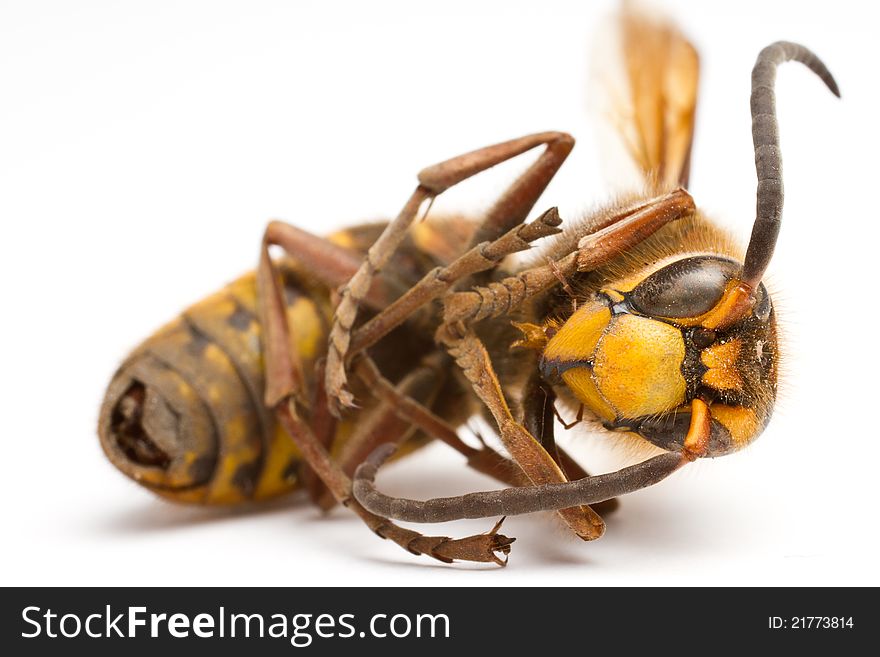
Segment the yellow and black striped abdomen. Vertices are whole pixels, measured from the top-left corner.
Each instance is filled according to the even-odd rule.
[[[257,319],[255,274],[249,273],[193,306],[138,347],[120,367],[108,388],[100,414],[99,429],[103,450],[118,469],[156,493],[176,501],[209,504],[232,504],[269,498],[291,490],[296,483],[298,455],[292,442],[278,427],[262,403],[265,372],[261,347],[261,326]],[[298,357],[308,385],[313,385],[314,364],[325,344],[330,310],[326,290],[307,285],[287,268],[285,278],[289,320],[296,327],[292,352]]]
[[[236,280],[217,293],[193,305],[135,349],[117,371],[106,392],[99,419],[100,444],[113,464],[123,473],[162,496],[183,503],[228,504],[267,499],[294,489],[301,459],[291,439],[279,427],[263,404],[265,373],[257,308],[256,276],[252,271]],[[293,353],[304,376],[304,399],[314,399],[317,385],[315,365],[325,355],[332,310],[329,288],[316,281],[289,260],[278,262],[284,282]],[[458,254],[470,238],[474,224],[462,217],[445,217],[418,224],[387,268],[399,291],[405,290],[433,267],[445,263]],[[434,347],[431,332],[421,327],[400,327],[392,337],[371,350],[371,355],[388,378],[397,382]],[[364,254],[386,225],[380,222],[352,227],[329,236],[330,241],[357,254]],[[337,452],[374,402],[364,393],[360,410],[333,428],[333,454]],[[444,388],[444,395],[455,399],[453,385]]]

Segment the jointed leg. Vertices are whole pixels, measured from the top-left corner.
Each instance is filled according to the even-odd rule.
[[[380,537],[389,539],[416,555],[426,554],[444,562],[450,562],[457,559],[479,562],[492,562],[503,566],[507,563],[495,554],[508,554],[513,540],[497,533],[500,522],[488,533],[457,539],[441,536],[425,536],[415,531],[400,527],[386,518],[368,511],[351,496],[351,481],[329,455],[326,450],[315,437],[306,423],[299,418],[295,408],[295,402],[291,399],[281,402],[275,409],[277,417],[294,441],[306,460],[328,487],[338,502],[352,510]]]
[[[322,385],[315,385],[310,406],[311,414],[309,422],[312,432],[316,438],[325,448],[330,449],[337,433],[338,419],[330,413],[326,403],[325,393]],[[311,501],[320,507],[323,499],[331,494],[317,474],[307,463],[303,462],[300,466],[300,475],[303,487],[307,492]],[[321,359],[317,363],[314,380],[319,382],[323,380],[323,374],[325,361]]]
[[[264,333],[264,356],[266,363],[266,402],[299,448],[305,461],[316,473],[338,501],[355,511],[371,529],[384,538],[389,538],[414,554],[427,554],[443,561],[458,559],[476,561],[490,561],[504,565],[496,553],[507,554],[512,540],[497,533],[498,525],[489,533],[457,540],[444,537],[427,537],[396,525],[388,520],[367,511],[351,497],[351,480],[330,457],[324,444],[314,433],[310,424],[301,418],[298,406],[308,407],[310,400],[305,398],[302,374],[290,350],[290,332],[279,274],[268,252],[269,244],[279,241],[275,225],[271,224],[264,239],[257,276],[259,305]],[[321,272],[321,267],[332,268],[332,264],[316,256],[315,270]],[[317,245],[307,239],[306,244],[313,246],[326,246],[323,240],[319,240]],[[298,257],[300,253],[294,246],[291,255]]]
[[[576,414],[575,419],[567,423],[555,407],[554,406],[553,411],[556,417],[566,431],[583,422],[584,405],[581,403]]]
[[[286,309],[281,282],[268,251],[271,246],[280,246],[316,280],[331,288],[337,287],[348,281],[360,265],[361,260],[357,255],[322,238],[280,221],[272,221],[267,226],[263,238],[257,275],[259,288],[263,294],[260,305],[261,325],[283,345],[288,335],[285,319]],[[268,386],[266,392],[266,404],[271,407],[285,395],[295,390],[302,390],[303,375],[287,353],[278,352],[278,360],[266,360]],[[402,293],[403,287],[387,277],[374,280],[365,293],[364,302],[375,308],[383,308]]]
[[[592,504],[641,489],[657,483],[684,465],[706,454],[711,432],[711,420],[707,404],[698,398],[692,402],[692,419],[681,453],[665,453],[638,464],[610,473],[569,482],[474,493],[461,496],[420,501],[386,496],[376,490],[373,482],[378,469],[393,451],[393,446],[381,445],[356,472],[353,490],[355,497],[367,508],[393,518],[413,522],[441,522],[466,518],[476,518],[513,515],[565,508],[580,504]]]
[[[429,167],[420,172],[418,186],[396,219],[391,222],[371,248],[361,266],[343,290],[329,341],[326,386],[331,405],[353,406],[353,397],[346,387],[347,380],[345,368],[350,339],[350,333],[356,319],[358,306],[369,288],[373,276],[382,269],[399,246],[423,202],[432,199],[450,187],[478,173],[541,145],[546,145],[545,153],[507,191],[492,210],[475,237],[474,245],[485,240],[492,240],[522,222],[574,145],[573,139],[564,133],[548,132],[528,136],[480,149]]]
[[[480,448],[470,447],[459,438],[455,429],[409,395],[418,391],[418,381],[424,378],[418,369],[396,387],[381,375],[373,362],[368,357],[360,357],[354,366],[354,372],[383,404],[374,411],[378,420],[364,420],[365,429],[349,439],[349,449],[339,455],[337,461],[346,474],[353,472],[378,445],[390,436],[403,436],[402,427],[410,425],[445,443],[466,457],[468,466],[495,478],[509,486],[527,486],[532,483],[518,465],[485,445]],[[589,476],[569,455],[557,447],[558,462],[571,479],[581,479]],[[610,513],[618,506],[617,501],[613,499],[593,504],[598,513]],[[546,424],[543,433],[545,439],[552,431],[552,409],[548,411],[545,405],[544,418]],[[392,415],[404,423],[396,434],[390,419]],[[442,367],[442,362],[419,369],[436,371],[436,367]],[[534,424],[528,420],[531,414],[527,404],[526,410],[527,426]],[[322,501],[322,506],[329,508],[326,496]],[[553,401],[551,396],[547,401],[551,406]]]
[[[457,433],[456,429],[423,405],[410,397],[403,391],[384,378],[370,359],[361,357],[355,364],[355,374],[400,418],[408,422],[430,436],[446,444],[467,458],[467,465],[477,471],[492,477],[508,485],[515,486],[528,485],[530,481],[516,463],[500,454],[485,444],[478,448],[473,447],[461,440]],[[359,465],[362,459],[352,465]]]
[[[367,358],[359,358],[354,367],[355,373],[396,415],[432,437],[446,444],[467,458],[467,465],[475,470],[510,486],[523,486],[531,484],[530,480],[516,463],[484,444],[478,448],[472,447],[460,439],[455,428],[422,404],[408,396],[381,375],[373,362]],[[571,478],[582,478],[588,476],[575,460],[562,449],[556,446],[560,457],[559,464]],[[614,509],[606,508],[608,512]]]
[[[342,286],[356,273],[362,262],[362,258],[359,254],[337,245],[325,238],[313,234],[282,221],[274,220],[269,222],[265,230],[263,241],[266,246],[280,246],[296,260],[309,275],[329,288],[334,289]],[[386,272],[383,276],[375,278],[362,302],[376,310],[381,310],[406,291],[408,287],[393,277],[393,272]]]
[[[551,208],[532,223],[515,227],[493,242],[483,242],[473,247],[447,266],[433,269],[403,295],[382,311],[366,322],[353,333],[348,356],[353,357],[374,344],[423,306],[447,292],[456,282],[473,274],[493,268],[506,256],[529,248],[532,241],[561,232],[558,227],[561,222],[556,208]]]
[[[631,246],[641,241],[667,223],[690,214],[694,211],[693,200],[684,190],[677,190],[671,193],[610,215],[597,228],[597,232],[582,239],[577,249],[561,260],[546,266],[532,269],[489,286],[466,292],[447,294],[444,306],[444,323],[438,331],[437,338],[456,360],[477,394],[492,414],[497,424],[501,441],[534,485],[557,484],[567,482],[565,474],[551,454],[512,415],[486,349],[467,322],[508,313],[525,300],[559,283],[559,279],[578,270],[584,271],[600,266]],[[593,509],[583,505],[558,509],[562,519],[584,540],[597,539],[604,531],[604,522]]]
[[[495,418],[503,444],[535,485],[562,483],[567,481],[557,462],[528,431],[513,418],[485,348],[466,323],[489,317],[496,317],[510,312],[525,300],[558,284],[560,275],[567,276],[577,271],[595,269],[673,220],[690,215],[695,209],[692,198],[682,189],[608,216],[595,232],[579,241],[577,250],[560,260],[547,266],[531,269],[489,286],[446,296],[444,306],[444,323],[438,333],[438,338],[456,359],[476,392]],[[560,509],[560,515],[578,535],[587,540],[598,538],[604,532],[604,523],[595,511],[586,506]]]
[[[561,259],[549,264],[529,269],[490,285],[460,292],[453,292],[444,297],[444,322],[450,324],[466,320],[476,321],[505,314],[515,309],[525,300],[558,285],[560,276],[567,277],[578,271],[591,271],[603,265],[621,253],[645,239],[668,223],[692,215],[696,206],[688,193],[679,189],[668,194],[608,216],[604,223],[598,224],[597,231],[582,238],[577,249]]]
[[[283,317],[286,309],[281,286],[272,266],[268,248],[272,246],[280,246],[305,270],[318,281],[331,288],[341,286],[356,272],[362,260],[357,255],[322,238],[280,221],[272,221],[267,225],[264,235],[258,272],[260,288],[267,291],[260,305],[262,325],[280,341],[287,332],[286,324],[277,322],[278,317]],[[334,433],[335,418],[325,411],[326,403],[322,386],[318,386],[309,404],[313,411],[311,423],[316,436],[327,447]],[[270,381],[278,381],[279,374],[290,373],[283,380],[282,390],[266,389],[267,404],[271,405],[287,392],[302,389],[302,373],[296,368],[291,369],[293,361],[284,362],[267,360],[267,368],[276,367],[276,375],[268,377]],[[375,279],[364,300],[370,307],[383,308],[406,288],[386,277]],[[316,501],[326,489],[307,464],[303,464],[302,480],[311,498]],[[317,380],[323,380],[323,363],[317,371]],[[270,329],[268,322],[275,322]],[[288,354],[281,354],[282,359]]]
[[[513,458],[534,485],[567,482],[566,477],[556,462],[541,445],[512,415],[485,347],[471,330],[466,329],[459,338],[452,327],[442,326],[439,337],[471,383],[476,393],[492,414],[497,424],[502,442]],[[601,536],[604,531],[604,523],[597,513],[587,506],[576,506],[558,510],[564,521],[584,540],[592,540]]]
[[[357,422],[350,435],[336,438],[342,442],[329,448],[335,460],[346,475],[351,476],[358,465],[381,443],[391,442],[399,447],[410,439],[418,428],[406,417],[397,411],[395,403],[374,392],[378,403],[367,409],[360,411]],[[448,357],[438,351],[424,359],[395,386],[383,378],[383,382],[393,389],[397,395],[413,404],[431,404],[444,384],[446,373],[443,368],[442,360]],[[318,505],[326,511],[337,502],[328,490],[318,501]],[[373,392],[377,384],[373,380],[366,385]],[[376,368],[370,361],[371,368]]]
[[[555,441],[553,405],[555,401],[555,394],[550,386],[544,383],[538,371],[534,370],[526,383],[522,399],[523,411],[523,426],[541,445],[561,468],[564,474],[568,475],[565,467],[561,462],[560,454]]]
[[[558,464],[568,480],[578,480],[589,476],[587,472],[570,456],[563,451],[555,441],[554,422],[556,396],[553,388],[544,382],[536,370],[527,382],[523,396],[523,426],[544,448]],[[618,500],[611,499],[591,504],[592,509],[604,517],[619,508]]]

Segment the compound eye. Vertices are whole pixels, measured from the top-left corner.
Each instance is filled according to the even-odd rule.
[[[677,261],[653,273],[638,285],[630,295],[630,301],[635,310],[649,316],[672,318],[694,318],[709,312],[721,299],[728,281],[737,275],[741,266],[734,262],[710,256],[697,256]]]

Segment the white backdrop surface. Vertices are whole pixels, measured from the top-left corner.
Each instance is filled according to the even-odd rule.
[[[745,240],[754,214],[754,180],[748,107],[750,66],[761,47],[779,38],[804,42],[824,58],[840,83],[844,99],[838,103],[809,73],[792,64],[780,70],[777,90],[786,186],[785,224],[770,276],[785,331],[784,392],[766,434],[744,453],[696,464],[656,487],[628,497],[601,540],[589,545],[571,539],[550,516],[508,519],[504,532],[517,537],[508,569],[448,566],[413,557],[374,537],[345,511],[323,517],[307,505],[288,500],[244,513],[189,509],[163,503],[118,474],[103,458],[94,430],[104,386],[126,351],[181,309],[253,266],[265,220],[276,216],[317,232],[397,212],[421,167],[482,145],[540,130],[566,130],[578,137],[578,146],[536,209],[558,204],[565,218],[609,197],[587,108],[587,75],[591,36],[612,3],[545,2],[153,2],[4,2],[0,8],[0,264],[3,283],[2,430],[2,584],[327,584],[479,585],[754,584],[879,584],[877,512],[877,278],[877,106],[874,8],[858,2],[663,3],[702,51],[703,71],[691,189],[699,204]],[[387,490],[419,496],[460,493],[492,483],[464,470],[458,457],[436,446],[388,470],[381,483]],[[480,210],[522,166],[520,160],[451,191],[435,208]],[[567,442],[587,459],[610,463],[594,437],[573,431]],[[466,522],[434,528],[455,535],[483,530],[489,523]]]

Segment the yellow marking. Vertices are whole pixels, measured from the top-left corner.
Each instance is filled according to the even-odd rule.
[[[598,390],[593,379],[592,371],[587,367],[570,369],[562,374],[562,379],[575,396],[592,412],[600,418],[610,422],[615,420],[616,412],[608,403]]]
[[[593,371],[599,392],[617,411],[621,418],[634,418],[668,411],[682,404],[685,399],[686,383],[680,369],[685,353],[684,339],[678,329],[658,321],[633,315],[620,315],[613,319],[595,351]]]
[[[194,399],[195,395],[194,391],[189,384],[181,380],[177,386],[177,390],[179,394],[182,398],[188,402]]]
[[[701,362],[710,369],[704,373],[702,380],[704,384],[718,390],[739,390],[743,383],[736,365],[742,342],[738,339],[732,339],[726,343],[714,345],[704,350],[701,355]]]
[[[156,469],[156,472],[140,471],[133,474],[133,478],[143,485],[147,486],[154,492],[162,497],[178,503],[210,503],[214,501],[207,498],[211,475],[205,482],[193,487],[193,481],[189,474],[189,467],[199,457],[198,453],[191,451],[186,451],[175,459],[179,464],[167,470]],[[142,476],[141,472],[148,475],[156,474],[159,476]]]
[[[749,408],[716,404],[711,405],[711,415],[726,428],[731,435],[735,449],[741,448],[753,440],[760,433],[761,427],[756,414],[754,410]]]
[[[209,407],[217,427],[219,439],[219,463],[204,493],[203,502],[214,504],[227,504],[245,501],[244,493],[232,482],[239,466],[256,461],[262,449],[258,423],[251,400],[232,361],[223,349],[214,342],[209,342],[198,358],[188,358],[182,362],[187,369],[198,368],[198,372],[189,373],[194,382],[194,391]],[[183,353],[191,338],[189,331],[183,331],[163,349],[167,359],[176,352]],[[159,344],[153,348],[159,350]]]
[[[338,246],[349,249],[356,250],[357,245],[353,237],[349,231],[343,230],[331,234],[327,238],[328,241]]]
[[[232,314],[236,308],[234,298],[229,295],[225,290],[213,295],[194,305],[187,311],[190,315],[195,314],[203,313],[215,320],[221,320]]]
[[[417,250],[425,253],[435,255],[447,262],[456,256],[442,229],[449,231],[455,231],[457,227],[443,222],[439,224],[435,222],[427,222],[421,221],[412,227],[410,234]]]
[[[226,432],[229,439],[236,442],[245,440],[247,429],[244,418],[240,416],[236,416],[229,419],[226,423]]]
[[[198,487],[196,488],[179,491],[156,489],[151,489],[153,492],[161,497],[173,502],[183,504],[206,504],[205,487]]]
[[[474,221],[465,217],[456,215],[439,216],[431,211],[428,221],[418,221],[410,230],[410,234],[417,251],[430,255],[432,259],[444,264],[451,262],[461,254],[474,231],[476,225]]]
[[[624,300],[625,296],[617,290],[609,288],[604,288],[599,291],[605,295],[615,303],[618,303]]]
[[[190,466],[196,457],[195,453],[190,450],[173,459],[178,462],[172,467],[165,469],[157,469],[153,472],[143,469],[135,474],[135,478],[141,483],[152,483],[166,488],[187,487],[195,483],[189,471]],[[159,475],[157,476],[141,476],[143,475]]]
[[[251,272],[231,282],[225,289],[235,300],[240,306],[255,316],[257,315],[256,297],[257,297],[255,272]]]
[[[728,283],[725,292],[718,304],[701,318],[701,325],[710,329],[723,329],[738,321],[751,313],[752,305],[752,289],[748,284],[734,279]]]
[[[511,345],[511,349],[517,347],[535,350],[543,350],[546,345],[548,340],[545,332],[544,327],[534,324],[526,322],[522,323],[513,321],[510,323],[516,328],[522,332],[523,337],[515,341]]]
[[[737,337],[724,343],[713,345],[707,348],[702,352],[701,357],[703,364],[710,368],[725,368],[734,366],[740,351],[741,345],[741,340]]]
[[[255,500],[267,499],[289,491],[296,487],[297,481],[285,478],[285,473],[290,463],[295,460],[301,460],[301,456],[293,441],[281,425],[276,425],[270,446],[266,454],[262,473],[256,485],[254,496]]]
[[[241,465],[257,463],[264,448],[260,435],[259,417],[238,375],[258,379],[264,375],[259,321],[253,321],[244,332],[228,326],[228,319],[239,306],[251,314],[256,314],[256,294],[255,275],[251,272],[233,281],[220,292],[203,299],[186,311],[197,329],[205,333],[209,340],[198,357],[189,347],[193,339],[186,321],[179,318],[168,324],[138,348],[139,352],[150,351],[163,362],[170,363],[170,368],[150,369],[152,378],[161,377],[158,392],[172,403],[182,419],[179,427],[161,445],[172,458],[168,468],[116,465],[128,475],[160,496],[177,502],[207,504],[234,504],[246,501],[244,492],[232,482]],[[307,296],[313,292],[311,288],[298,294],[288,310],[294,336],[294,357],[305,361],[305,369],[312,371],[314,359],[321,356],[325,338],[325,328],[332,311],[318,287],[312,299]],[[253,494],[253,499],[265,499],[291,490],[296,484],[283,476],[290,463],[301,457],[292,440],[271,419],[269,446],[261,457],[265,460]],[[214,449],[219,449],[218,460],[207,481],[195,487],[191,468],[201,458],[214,455]],[[236,335],[235,341],[223,341],[224,330]],[[285,276],[298,283],[299,277],[285,269]],[[185,367],[178,371],[180,361]]]
[[[220,504],[231,504],[245,500],[244,499],[242,492],[238,487],[233,485],[232,482],[235,472],[242,462],[238,454],[230,454],[221,458],[217,471],[211,483],[209,493],[209,503]]]
[[[288,307],[288,320],[291,330],[292,348],[294,354],[303,359],[314,359],[318,354],[318,350],[325,346],[326,340],[323,323],[316,304],[306,297],[299,297],[293,304]]]
[[[711,417],[708,405],[700,399],[694,399],[691,404],[691,422],[683,443],[683,454],[687,459],[692,461],[705,455],[708,450],[711,431]]]
[[[656,268],[647,269],[643,268],[641,270],[632,273],[632,275],[614,280],[614,288],[606,288],[601,291],[608,294],[613,297],[618,296],[623,300],[623,293],[631,292],[635,287],[656,270]]]
[[[332,459],[338,459],[344,447],[348,442],[356,429],[356,424],[353,418],[349,417],[343,419],[337,423],[334,441],[330,451]]]
[[[139,483],[143,485],[174,486],[185,485],[192,482],[187,481],[185,473],[178,470],[173,471],[160,468],[139,467],[125,474],[127,474]]]
[[[611,313],[606,305],[598,301],[592,301],[582,306],[569,318],[549,341],[543,355],[546,360],[564,363],[575,361],[583,361],[591,359],[596,346],[611,319]]]

